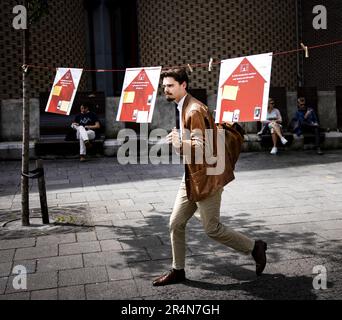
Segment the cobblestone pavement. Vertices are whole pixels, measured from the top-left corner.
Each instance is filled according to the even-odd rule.
[[[332,151],[318,157],[313,151],[301,152],[286,152],[274,157],[266,153],[243,153],[238,163],[235,181],[225,188],[222,204],[222,222],[254,238],[261,238],[268,242],[268,264],[262,277],[256,278],[252,259],[214,242],[206,236],[199,222],[194,218],[190,220],[187,231],[187,281],[177,285],[155,288],[151,284],[153,278],[170,269],[171,251],[168,230],[168,221],[183,171],[182,165],[135,165],[121,166],[112,158],[93,159],[86,163],[80,163],[76,160],[45,161],[46,178],[50,216],[57,223],[50,228],[32,228],[20,229],[11,227],[20,216],[21,203],[20,190],[20,162],[1,162],[0,195],[0,248],[0,300],[5,299],[153,299],[215,299],[219,300],[254,299],[342,299],[342,151]],[[27,269],[27,290],[16,290],[13,285],[16,276],[12,271],[19,264]],[[39,199],[36,182],[31,182],[30,193],[31,216],[35,222],[39,216]],[[327,272],[327,290],[314,290],[313,283],[317,282],[315,266],[321,266],[318,270]]]

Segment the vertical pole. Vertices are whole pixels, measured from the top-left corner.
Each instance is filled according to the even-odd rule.
[[[29,171],[29,126],[30,126],[28,97],[27,90],[27,68],[25,68],[27,63],[28,41],[28,32],[29,22],[27,22],[27,29],[23,29],[23,74],[22,78],[23,94],[23,104],[22,127],[22,133],[23,137],[22,146],[22,173],[28,175]],[[22,217],[22,226],[30,226],[29,215],[29,179],[22,175],[21,178],[21,189]],[[25,0],[24,5],[27,9],[27,0]]]
[[[40,159],[36,161],[36,165],[37,169],[42,169],[43,173],[43,175],[42,176],[38,178],[38,184],[40,199],[41,210],[42,216],[43,224],[49,224],[49,218],[47,201],[46,192],[45,177],[43,165],[43,161]]]

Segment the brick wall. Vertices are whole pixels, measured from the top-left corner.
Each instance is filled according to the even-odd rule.
[[[309,46],[313,46],[321,44],[333,42],[337,40],[342,40],[342,1],[338,0],[330,0],[308,1],[302,0],[303,24],[303,33],[302,37],[305,44]],[[304,81],[304,86],[314,86],[321,90],[335,90],[336,85],[342,85],[342,44],[339,45],[311,50],[309,59],[303,59]],[[327,29],[315,30],[313,26],[313,19],[317,14],[312,13],[315,5],[324,5],[327,10]]]
[[[208,62],[211,56],[216,60],[261,53],[286,51],[297,48],[296,39],[296,25],[295,2],[291,0],[274,1],[245,0],[230,1],[222,0],[193,0],[189,1],[177,0],[170,1],[158,0],[138,0],[138,14],[140,57],[141,65],[153,66],[158,65],[168,66]],[[272,85],[293,88],[297,85],[296,69],[297,65],[296,54],[274,57]],[[216,93],[219,76],[219,66],[215,66],[213,72],[208,73],[206,68],[197,68],[191,76],[191,87],[196,88],[206,88],[209,95]]]
[[[86,63],[86,26],[85,13],[82,0],[75,0],[69,1],[63,0],[49,0],[49,14],[45,16],[35,25],[30,28],[31,35],[30,44],[30,58],[29,63],[34,63],[56,67],[66,66],[73,67],[84,67]],[[7,99],[17,99],[21,97],[21,80],[22,76],[20,67],[22,64],[22,32],[13,29],[12,25],[12,21],[14,17],[12,10],[14,6],[19,4],[18,1],[8,0],[1,0],[0,5],[0,40],[1,44],[0,59],[0,72],[1,76],[0,85],[0,100]],[[29,75],[30,97],[39,97],[39,93],[49,91],[52,85],[55,74],[54,70],[32,70]],[[80,88],[84,90],[86,81],[86,75],[82,80]]]
[[[272,51],[279,52],[297,48],[296,27],[295,0],[284,0],[280,1],[270,0],[261,1],[257,0],[193,0],[189,1],[179,0],[168,1],[160,0],[137,0],[140,65],[145,66],[153,66],[157,65],[170,66],[182,64],[208,62],[210,57],[217,60]],[[31,57],[30,62],[53,66],[87,67],[86,60],[87,22],[82,0],[49,0],[49,14],[31,28]],[[21,98],[21,32],[12,29],[12,8],[19,3],[15,0],[1,0],[0,5],[0,75],[0,100]],[[302,0],[303,18],[303,40],[306,44],[311,45],[337,40],[342,33],[342,0],[328,0],[316,1]],[[310,59],[303,60],[304,84],[308,86],[317,86],[319,90],[333,90],[336,84],[342,85],[342,45],[334,47],[310,51]],[[297,54],[274,56],[272,79],[272,86],[284,86],[291,90],[297,86]],[[214,66],[213,72],[208,73],[206,68],[197,68],[191,77],[193,88],[206,88],[209,95],[216,93],[219,74],[219,66]],[[55,72],[43,70],[32,70],[30,74],[30,97],[38,97],[40,92],[50,91]],[[326,5],[328,12],[328,30],[314,30],[312,26],[313,15],[311,10],[316,3]],[[80,86],[80,90],[85,90],[89,74],[84,74]]]

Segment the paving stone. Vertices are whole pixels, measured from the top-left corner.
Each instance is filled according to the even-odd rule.
[[[113,264],[115,265],[107,265],[106,267],[109,279],[109,281],[122,280],[126,280],[133,279],[133,275],[128,265],[129,264],[123,265]]]
[[[98,206],[94,208],[91,208],[91,213],[97,215],[108,214],[106,206],[103,206],[101,207]]]
[[[134,201],[130,199],[126,199],[120,200],[121,199],[117,200],[120,206],[120,207],[129,208],[133,207],[134,205]]]
[[[64,193],[57,193],[57,199],[61,199],[66,200],[67,198],[71,198],[71,194],[66,192],[62,192]]]
[[[92,253],[85,254],[83,255],[84,263],[85,267],[104,266],[109,265],[113,266],[120,265],[126,265],[126,260],[125,253],[121,251],[122,252],[114,251],[104,251],[106,252]]]
[[[325,239],[330,240],[342,240],[342,229],[338,229],[338,230],[318,231],[317,230],[317,234]]]
[[[60,256],[67,255],[72,255],[84,253],[95,252],[101,251],[100,245],[98,241],[94,241],[90,242],[83,242],[72,244],[61,244],[59,247],[59,254]]]
[[[119,239],[120,242],[124,250],[129,250],[138,248],[143,247],[149,247],[151,248],[161,246],[162,244],[159,238],[154,236],[146,236],[148,237],[144,237],[132,239]]]
[[[3,277],[7,277],[11,274],[12,268],[12,264],[11,262],[9,263],[1,263],[0,266],[0,278]]]
[[[122,248],[120,242],[116,240],[102,240],[104,241],[100,241],[101,249],[103,251],[122,251]]]
[[[125,212],[126,218],[129,219],[140,219],[144,218],[143,214],[139,211],[135,211],[131,212]]]
[[[1,240],[0,243],[0,250],[10,249],[19,248],[24,248],[31,247],[35,246],[35,239],[33,238],[26,238],[22,239],[6,240]]]
[[[123,280],[121,281],[115,281],[103,283],[98,284],[86,285],[86,292],[88,300],[122,300],[134,298],[139,296],[139,294],[135,282],[132,280]]]
[[[6,294],[11,293],[13,293],[23,291],[33,291],[47,289],[57,288],[57,272],[50,272],[48,273],[44,273],[28,274],[27,277],[27,289],[25,290],[16,290],[13,285],[13,281],[18,276],[11,276],[8,281],[7,286]]]
[[[113,229],[109,229],[96,231],[97,236],[98,240],[108,240],[112,239],[129,238],[134,237],[135,235],[132,229],[133,228],[111,228]]]
[[[57,289],[51,289],[47,290],[35,291],[31,292],[31,300],[57,300],[58,296],[58,292]]]
[[[85,300],[86,298],[85,294],[85,290],[84,286],[73,286],[71,287],[67,287],[59,288],[58,291],[58,299],[61,300]]]
[[[107,212],[107,216],[108,218],[109,216],[112,221],[123,220],[127,220],[127,218],[124,212],[125,211],[120,212],[115,208],[107,208],[108,214]]]
[[[114,227],[112,222],[110,219],[106,221],[103,221],[100,223],[95,224],[95,229],[96,233],[99,232],[107,232],[114,231]]]
[[[76,242],[75,234],[71,233],[70,234],[66,234],[56,235],[46,236],[38,237],[37,240],[37,246],[47,246],[51,245],[68,243],[72,243]]]
[[[104,240],[117,239],[118,237],[118,235],[113,231],[97,231],[96,233],[98,241],[99,240]]]
[[[30,293],[26,292],[19,292],[21,293],[17,293],[2,295],[0,295],[0,300],[7,300],[11,301],[16,300],[30,300]]]
[[[6,202],[8,201],[0,203],[0,210],[11,210],[13,205],[11,204],[14,202],[10,201],[12,202]]]
[[[95,241],[97,240],[96,233],[94,232],[81,232],[83,233],[78,233],[76,234],[77,240],[77,242],[86,242]]]
[[[105,201],[106,200],[113,200],[115,199],[113,194],[112,191],[108,190],[104,190],[100,192],[100,198]]]
[[[154,279],[152,278],[159,276],[163,273],[168,272],[166,271],[170,270],[172,264],[172,260],[168,259],[168,260],[149,261],[139,262],[134,262],[129,264],[130,267],[133,274],[134,278],[147,277]]]
[[[87,268],[70,270],[60,271],[59,276],[59,286],[65,286],[80,285],[90,283],[96,283],[108,281],[108,277],[107,272],[105,267],[96,267],[92,268]]]
[[[36,267],[37,261],[35,258],[34,260],[30,260],[16,261],[15,262],[13,266],[13,269],[16,266],[22,266],[26,268],[26,272],[29,274],[37,272],[36,271]]]
[[[162,247],[148,248],[146,249],[148,254],[151,258],[153,260],[159,260],[172,259],[172,251],[171,246],[160,246]],[[192,254],[188,248],[186,251],[186,256],[188,256],[192,255]]]
[[[106,213],[99,214],[91,212],[91,219],[95,226],[96,225],[97,225],[105,223],[110,223],[110,225],[113,218],[113,217],[116,217],[116,215],[114,215]]]
[[[314,257],[312,258],[307,258],[291,260],[284,261],[272,263],[267,263],[265,270],[266,273],[271,273],[276,274],[274,273],[282,274],[288,276],[298,276],[302,275],[307,276],[312,276],[314,267],[324,265],[328,262],[326,258],[318,257]]]
[[[58,254],[58,248],[57,243],[56,245],[44,246],[35,247],[31,248],[27,248],[17,249],[14,260],[16,261],[19,260],[27,260],[46,257],[50,257],[57,256]]]
[[[135,250],[124,251],[125,261],[126,259],[127,263],[134,263],[146,261],[150,261],[151,259],[150,255],[147,252],[145,248],[137,248],[139,249]]]
[[[69,256],[61,256],[50,258],[39,259],[37,265],[37,272],[43,272],[59,270],[72,269],[81,268],[83,267],[83,263],[82,256],[80,255],[73,255]]]
[[[123,230],[134,228],[143,228],[150,227],[149,223],[150,222],[145,219],[137,219],[133,220],[119,220],[113,221],[114,231]]]
[[[0,295],[3,295],[5,293],[7,281],[8,281],[8,277],[4,277],[6,278],[0,278]]]
[[[12,261],[14,256],[15,250],[13,249],[9,250],[0,250],[0,263],[3,263]]]

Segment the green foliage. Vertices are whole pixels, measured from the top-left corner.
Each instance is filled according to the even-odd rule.
[[[54,219],[55,221],[55,223],[60,224],[75,224],[77,222],[75,218],[72,216],[58,216]]]
[[[28,16],[29,25],[31,25],[37,22],[40,18],[46,14],[48,14],[48,0],[28,0]]]

